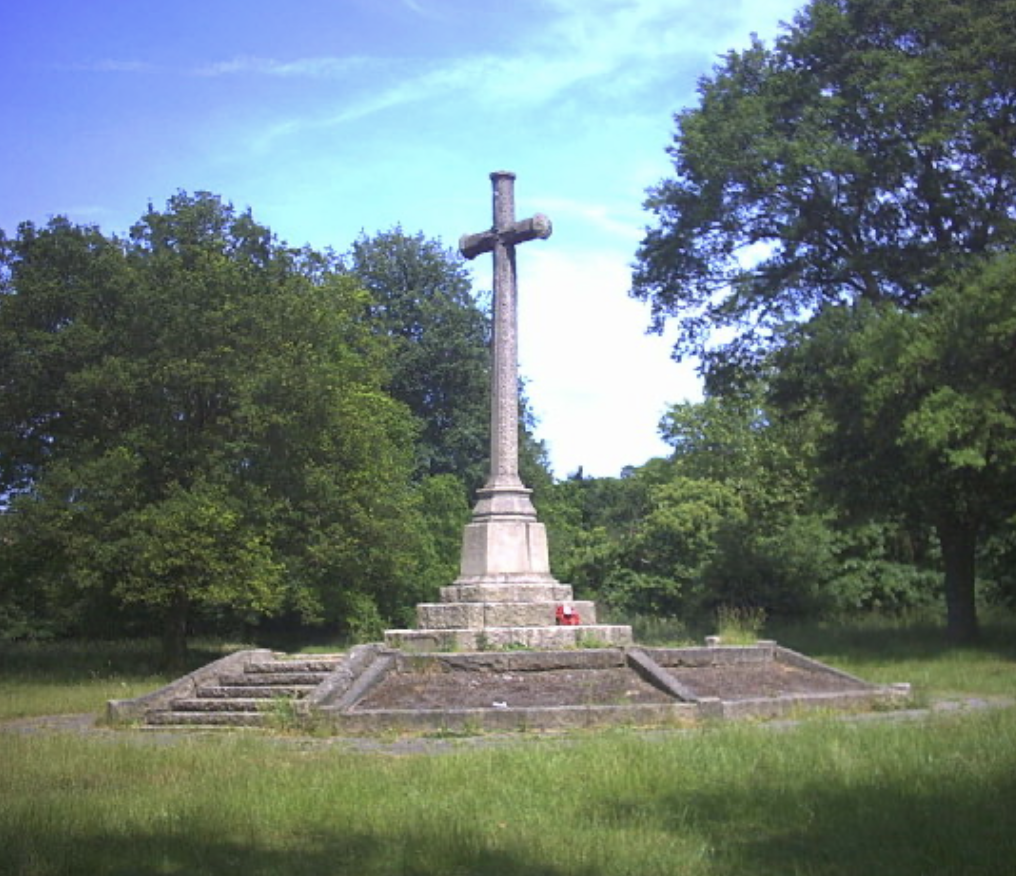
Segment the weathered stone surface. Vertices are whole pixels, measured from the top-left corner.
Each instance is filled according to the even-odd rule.
[[[438,712],[398,710],[348,712],[335,716],[335,729],[346,733],[421,732],[442,730],[456,732],[499,732],[601,728],[615,726],[681,726],[693,723],[697,714],[696,705],[669,703],[628,706],[566,706],[546,708],[466,709],[451,709]]]
[[[422,603],[417,606],[417,620],[419,629],[485,629],[491,627],[555,627],[555,613],[559,603],[555,602],[470,602],[466,603]],[[569,603],[578,613],[583,625],[596,625],[595,604],[589,601],[574,601]]]
[[[146,723],[151,726],[178,727],[183,726],[194,727],[263,727],[266,722],[266,715],[262,712],[185,712],[165,711],[151,714],[146,718]]]
[[[464,654],[448,653],[396,653],[396,671],[435,672],[506,672],[511,671],[523,673],[540,672],[551,670],[595,670],[622,667],[626,665],[625,652],[622,648],[586,648],[570,650],[473,652]]]
[[[526,626],[461,629],[390,630],[385,633],[386,644],[390,647],[419,651],[447,651],[451,650],[476,651],[519,646],[536,649],[552,649],[604,645],[624,646],[632,643],[631,627],[627,626],[598,624],[571,627],[559,626]]]
[[[559,583],[553,580],[547,582],[545,578],[530,580],[514,580],[510,583],[503,579],[496,578],[483,583],[450,585],[440,589],[440,601],[446,603],[475,602],[554,602],[560,604],[573,602],[573,588],[569,585]]]
[[[228,686],[219,686],[215,685],[199,688],[196,692],[197,697],[205,699],[270,699],[282,697],[287,698],[301,698],[316,689],[317,685],[279,685],[269,686],[265,685],[247,686],[237,684]]]
[[[240,671],[251,665],[271,661],[273,656],[272,651],[265,649],[255,649],[233,653],[184,676],[177,680],[147,695],[129,700],[110,700],[107,704],[107,717],[112,723],[139,719],[162,709],[166,709],[172,700],[180,697],[193,695],[202,686],[214,684],[221,673]]]
[[[306,712],[304,698],[344,665],[342,655],[295,659],[278,659],[268,650],[238,652],[213,663],[149,695],[130,701],[111,701],[106,705],[110,720],[117,721],[143,719],[147,725],[170,726],[262,726],[283,701],[292,705],[294,712]]]
[[[546,529],[539,521],[528,490],[519,478],[518,441],[517,293],[515,247],[527,241],[550,237],[553,224],[542,214],[520,222],[515,219],[514,174],[505,170],[491,173],[493,220],[491,229],[461,237],[460,253],[471,259],[488,252],[493,254],[494,313],[492,345],[490,466],[488,480],[478,494],[471,521],[464,527],[459,578],[441,591],[440,602],[417,605],[417,630],[391,630],[384,634],[387,646],[415,650],[472,650],[509,647],[566,648],[593,641],[616,646],[631,643],[631,628],[596,624],[596,606],[588,600],[574,601],[572,588],[557,581],[551,574]],[[560,628],[555,625],[558,606],[572,603],[583,621],[579,627]]]
[[[171,712],[254,712],[269,711],[280,701],[280,697],[264,698],[244,698],[240,697],[218,698],[195,697],[178,699],[172,702]]]
[[[724,665],[732,663],[764,663],[772,659],[772,649],[767,647],[721,646],[710,646],[675,649],[645,647],[644,652],[663,667]]]
[[[395,664],[395,655],[390,652],[386,653],[375,653],[374,658],[370,663],[362,666],[361,671],[349,679],[349,683],[343,691],[336,691],[337,695],[326,707],[323,701],[311,699],[309,704],[341,711],[350,708],[364,696],[377,684],[382,680]]]
[[[218,676],[219,684],[225,686],[241,686],[245,687],[260,686],[267,687],[300,685],[305,686],[314,686],[321,682],[321,673],[280,671],[272,673],[246,672],[232,673],[224,673]]]
[[[468,523],[464,529],[459,578],[455,582],[461,584],[505,581],[517,577],[523,581],[543,576],[546,584],[554,583],[550,573],[547,539],[544,525],[533,519],[510,517],[490,517]]]
[[[307,695],[306,701],[310,709],[335,706],[349,696],[351,690],[359,690],[365,687],[361,677],[376,670],[378,659],[387,653],[379,643],[355,645],[348,653],[340,666],[326,676],[318,687]]]
[[[683,685],[647,654],[644,650],[637,648],[632,648],[627,650],[627,658],[629,665],[644,678],[672,695],[679,700],[687,702],[696,702],[699,698],[687,686]]]
[[[484,626],[484,611],[485,607],[483,603],[459,603],[455,604],[433,603],[421,603],[416,606],[417,618],[417,626],[422,630],[433,629],[437,630],[454,629],[478,629]]]
[[[549,650],[414,654],[373,645],[359,647],[327,674],[312,696],[285,703],[282,712],[269,699],[245,695],[248,691],[269,689],[263,685],[235,686],[233,698],[204,694],[215,681],[207,666],[196,694],[179,693],[193,688],[191,683],[167,686],[178,692],[172,700],[144,696],[134,703],[157,704],[141,714],[149,726],[257,727],[277,716],[296,721],[311,716],[318,726],[329,722],[340,732],[540,729],[601,726],[614,723],[654,725],[709,719],[776,718],[810,709],[859,710],[881,705],[904,707],[910,694],[909,685],[875,686],[772,644],[713,648],[715,662],[703,662],[701,649],[581,648],[561,651],[559,641]],[[549,628],[554,637],[590,632],[588,628]],[[285,668],[280,662],[250,675],[282,675]],[[447,633],[474,637],[494,631],[454,630]],[[643,677],[636,685],[629,682],[634,669]],[[528,634],[540,633],[543,628],[518,628]],[[696,699],[682,702],[686,687]]]

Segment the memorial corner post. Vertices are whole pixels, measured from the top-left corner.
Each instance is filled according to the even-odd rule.
[[[493,191],[493,225],[490,230],[460,237],[459,250],[467,260],[492,252],[493,264],[494,323],[492,345],[490,470],[487,484],[479,491],[472,522],[467,525],[463,543],[462,578],[472,580],[549,578],[546,538],[542,524],[536,523],[536,511],[519,476],[519,417],[516,246],[527,241],[548,238],[553,230],[550,220],[541,214],[517,222],[515,218],[514,189],[515,173],[498,170],[490,175]]]

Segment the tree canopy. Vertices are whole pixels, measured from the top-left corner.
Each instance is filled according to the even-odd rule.
[[[788,319],[806,318],[824,305],[853,300],[891,301],[909,309],[969,259],[1013,245],[1016,233],[1016,0],[811,0],[770,49],[757,39],[744,51],[732,51],[699,85],[700,104],[678,114],[671,154],[675,173],[650,191],[646,206],[655,219],[638,252],[632,294],[651,303],[655,329],[673,317],[680,326],[675,355],[705,355],[706,371],[715,377],[736,364],[749,364],[774,343],[774,332]],[[717,333],[734,338],[715,348]]]
[[[489,437],[489,316],[474,298],[468,273],[460,257],[421,234],[409,235],[398,227],[369,237],[363,234],[352,246],[346,257],[347,268],[370,294],[371,323],[392,345],[392,366],[386,389],[397,399],[407,405],[420,424],[420,436],[417,446],[418,475],[455,474],[463,479],[470,494],[483,482]]]
[[[794,343],[782,354],[776,396],[787,411],[820,409],[830,420],[820,444],[821,482],[843,507],[860,514],[898,514],[934,526],[942,546],[949,631],[959,640],[976,634],[975,569],[978,547],[986,536],[1010,524],[1016,509],[1016,376],[1013,366],[1016,338],[1016,255],[1010,254],[974,267],[928,296],[921,313],[868,305],[830,309],[801,329]]]
[[[106,238],[97,230],[55,219],[42,229],[26,223],[4,247],[0,323],[3,387],[0,397],[0,490],[11,495],[2,547],[10,556],[32,550],[41,562],[12,564],[28,572],[20,587],[58,591],[65,602],[86,591],[102,591],[120,604],[141,604],[163,620],[168,658],[179,656],[190,617],[201,608],[257,618],[287,609],[307,617],[355,615],[355,605],[390,615],[406,596],[396,592],[416,563],[409,477],[414,426],[406,408],[385,392],[386,350],[363,316],[370,300],[354,279],[319,254],[284,247],[248,213],[239,213],[216,197],[203,193],[173,197],[164,212],[150,208],[125,239]]]

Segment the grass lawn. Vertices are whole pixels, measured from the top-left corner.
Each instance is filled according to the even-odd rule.
[[[180,673],[167,674],[159,668],[160,658],[159,643],[149,640],[109,642],[0,643],[0,721],[16,718],[55,714],[102,713],[108,700],[133,698],[156,689],[179,677]],[[199,641],[193,644],[185,671],[195,669],[245,645]]]
[[[899,876],[915,874],[1011,874],[1016,860],[1016,709],[1004,708],[905,723],[811,719],[789,730],[756,724],[724,724],[678,733],[643,734],[623,730],[558,737],[533,736],[515,747],[467,747],[439,756],[362,754],[318,740],[307,745],[255,735],[191,736],[169,745],[138,741],[139,733],[83,738],[71,735],[0,735],[0,874],[351,874],[597,876],[672,874]],[[1016,696],[1016,642],[1010,625],[989,629],[982,645],[955,650],[935,642],[926,631],[806,628],[776,632],[779,641],[878,681],[910,680],[937,692]],[[21,658],[21,683],[41,682],[47,673],[7,649],[3,674]],[[154,676],[111,666],[111,677],[130,686]],[[101,691],[90,689],[98,710]]]

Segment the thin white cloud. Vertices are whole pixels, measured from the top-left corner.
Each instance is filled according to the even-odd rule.
[[[621,244],[628,244],[633,248],[644,236],[642,214],[635,203],[630,213],[619,215],[608,205],[591,201],[585,201],[556,197],[541,198],[541,207],[554,218],[577,220],[611,236]]]
[[[304,58],[286,61],[254,56],[240,56],[229,60],[217,62],[195,69],[194,74],[203,76],[256,75],[289,78],[308,78],[325,79],[346,77],[353,73],[360,74],[373,68],[377,68],[380,62],[376,59],[360,56]]]
[[[369,69],[370,75],[358,83],[347,83],[354,93],[345,95],[338,111],[284,121],[275,131],[288,134],[303,130],[343,125],[385,111],[434,100],[454,99],[515,109],[560,104],[561,95],[584,86],[583,99],[592,102],[606,97],[613,101],[652,85],[670,68],[660,59],[673,58],[675,67],[688,55],[701,55],[706,33],[715,23],[715,16],[704,13],[690,0],[635,0],[625,3],[583,0],[543,0],[537,11],[521,17],[519,31],[505,37],[504,50],[434,60],[403,58],[311,59],[283,63],[261,59],[237,59],[211,68],[218,73],[249,71],[273,75],[346,76]]]
[[[430,4],[426,4],[417,0],[401,0],[403,6],[414,14],[424,18],[435,20],[441,20],[445,17]]]

